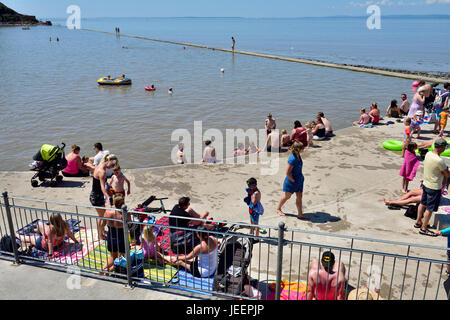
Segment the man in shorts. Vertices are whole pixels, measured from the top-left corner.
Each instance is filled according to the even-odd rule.
[[[435,139],[435,149],[432,151],[426,154],[424,162],[424,171],[423,192],[421,202],[418,209],[418,214],[416,223],[414,227],[419,229],[419,234],[430,236],[436,236],[438,235],[428,229],[428,224],[431,218],[433,212],[437,211],[440,203],[443,178],[446,177],[450,177],[450,172],[444,161],[439,155],[447,149],[447,141],[441,138]]]

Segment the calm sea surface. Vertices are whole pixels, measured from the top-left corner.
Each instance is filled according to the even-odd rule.
[[[148,167],[171,164],[170,153],[176,142],[170,140],[174,129],[184,128],[193,133],[194,121],[203,121],[203,129],[263,128],[267,112],[273,113],[280,129],[291,129],[293,120],[309,121],[321,110],[332,122],[334,129],[346,127],[359,117],[359,108],[377,100],[383,113],[391,99],[399,99],[402,92],[410,93],[411,81],[399,79],[239,55],[172,45],[95,33],[79,30],[75,31],[56,27],[33,27],[28,32],[18,28],[0,28],[0,150],[0,170],[27,170],[32,157],[43,143],[57,144],[63,141],[69,146],[75,143],[81,146],[81,153],[92,156],[94,143],[100,141],[109,150],[119,156],[122,168]],[[382,20],[382,30],[373,31],[367,30],[365,19],[356,18],[290,19],[272,19],[141,18],[137,19],[91,19],[82,21],[82,28],[111,31],[118,25],[122,33],[229,48],[231,35],[235,37],[237,49],[334,62],[413,70],[450,72],[450,42],[444,40],[450,27],[450,19],[434,18],[399,19],[389,18]],[[118,76],[124,73],[133,79],[133,86],[126,88],[104,88],[97,85],[97,79],[107,75]],[[153,83],[158,89],[153,93],[146,93],[143,87]],[[172,97],[166,92],[169,87],[175,88]],[[63,25],[64,20],[52,20]]]

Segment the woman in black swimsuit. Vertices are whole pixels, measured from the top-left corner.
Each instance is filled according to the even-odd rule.
[[[318,116],[315,121],[315,126],[312,131],[313,135],[313,140],[321,140],[325,139],[326,131],[325,125],[324,125],[322,120],[320,116]]]
[[[106,154],[103,158],[100,163],[95,169],[93,175],[93,179],[92,190],[90,194],[90,201],[93,206],[98,207],[105,207],[105,199],[108,199],[109,197],[105,187],[106,181],[106,168],[113,168],[118,167],[119,164],[116,156],[112,154]],[[97,225],[99,240],[103,239],[104,231],[101,227],[101,219],[97,220]],[[100,217],[104,217],[105,209],[95,208],[97,212]]]

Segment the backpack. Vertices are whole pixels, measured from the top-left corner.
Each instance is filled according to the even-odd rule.
[[[417,205],[412,205],[408,206],[408,208],[405,213],[404,216],[408,217],[415,220],[416,219],[417,219],[418,208],[419,204],[415,204]]]
[[[13,246],[14,241],[13,241],[11,236],[9,235],[4,235],[0,240],[0,251],[14,253]],[[20,245],[19,239],[15,239],[15,244],[17,249],[19,249]]]

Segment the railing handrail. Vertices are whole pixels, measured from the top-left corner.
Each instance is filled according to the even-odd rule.
[[[311,231],[292,228],[286,228],[285,233],[292,231],[299,233],[303,233],[315,235],[331,237],[352,240],[356,240],[402,246],[407,246],[417,248],[443,250],[447,250],[446,247],[435,246],[429,245],[412,243],[393,241],[387,240],[344,235],[315,231]],[[68,206],[96,209],[105,209],[105,207],[97,207],[86,205],[60,202],[43,200],[33,199],[8,195],[8,198],[18,200],[34,202],[54,204]],[[238,224],[242,226],[251,227],[252,225],[248,223],[227,221],[211,220],[215,223]],[[168,216],[160,213],[148,213],[131,210],[128,213],[139,214],[146,214]],[[197,218],[190,217],[190,218],[177,216],[177,219],[186,219],[194,221],[211,221]],[[280,227],[264,225],[257,225],[261,228],[268,228],[277,231]],[[37,209],[35,208],[25,207],[21,206],[11,205],[23,209]],[[114,210],[121,211],[121,209],[111,208],[106,208],[109,210]],[[51,211],[54,212],[59,212],[69,214],[74,214],[61,211]],[[160,198],[164,200],[168,198]],[[50,211],[52,210],[44,209]]]
[[[315,235],[326,236],[351,240],[359,240],[371,242],[383,243],[387,244],[407,246],[419,248],[434,249],[440,250],[444,249],[447,250],[447,247],[442,247],[430,245],[402,242],[379,239],[361,237],[357,236],[352,236],[335,234],[323,232],[315,231],[311,231],[299,229],[293,229],[291,228],[286,230],[286,232],[292,231],[294,232],[311,234]]]

